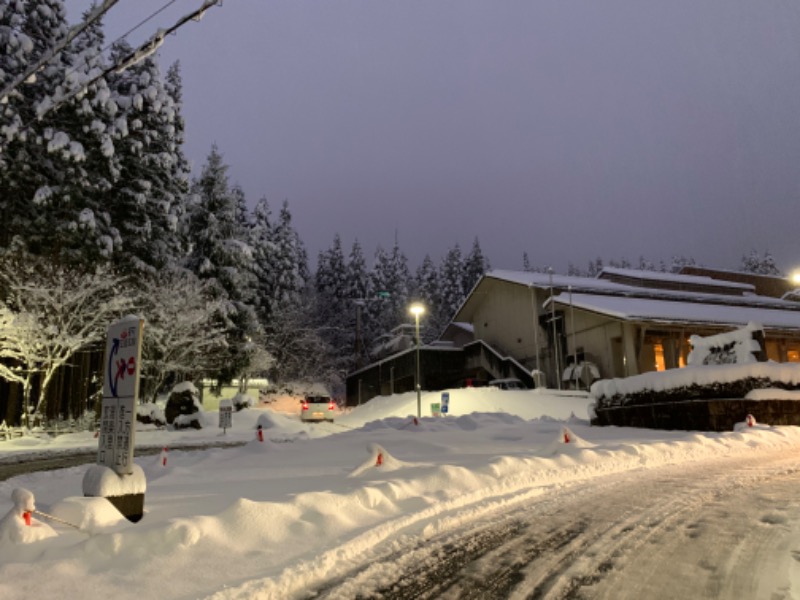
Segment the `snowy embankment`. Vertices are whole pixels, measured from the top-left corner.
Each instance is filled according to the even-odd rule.
[[[102,500],[79,497],[85,466],[44,474],[31,474],[0,483],[0,515],[13,510],[12,489],[26,488],[35,494],[37,509],[79,526],[79,530],[50,522],[58,536],[35,541],[36,518],[23,544],[0,536],[0,598],[11,599],[57,595],[64,599],[111,596],[118,598],[300,598],[304,591],[371,559],[375,550],[407,536],[427,536],[490,511],[603,475],[707,458],[779,449],[800,449],[800,428],[759,426],[725,434],[652,431],[588,427],[585,395],[474,389],[450,391],[451,417],[426,417],[439,394],[423,394],[423,418],[415,426],[416,396],[412,394],[376,399],[329,424],[306,425],[295,415],[255,409],[236,414],[228,439],[248,440],[245,446],[196,452],[170,451],[166,461],[156,456],[137,459],[148,478],[144,519],[135,525],[127,522]],[[137,433],[139,443],[155,443],[172,432]],[[194,439],[220,439],[214,426],[194,434]],[[254,434],[257,421],[267,429],[265,443],[258,442]]]

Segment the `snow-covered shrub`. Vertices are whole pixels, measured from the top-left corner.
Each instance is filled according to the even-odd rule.
[[[153,424],[159,427],[164,427],[167,423],[163,408],[153,403],[145,403],[137,406],[137,422],[145,424]]]
[[[242,393],[237,393],[232,399],[234,409],[238,412],[246,408],[251,408],[255,403],[252,397]]]
[[[185,382],[175,386],[169,396],[164,412],[167,424],[171,425],[178,429],[191,427],[197,429],[203,429],[202,407],[199,398],[199,393],[196,387],[190,382]]]

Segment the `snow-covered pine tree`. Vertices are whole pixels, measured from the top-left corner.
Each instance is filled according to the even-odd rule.
[[[440,317],[448,322],[450,321],[463,301],[464,297],[464,285],[463,281],[464,269],[464,265],[460,248],[457,244],[449,250],[442,261],[440,268],[441,297],[442,301]]]
[[[275,275],[274,305],[279,306],[300,302],[309,279],[308,263],[305,249],[299,236],[293,226],[291,213],[288,205],[288,201],[284,201],[274,230],[275,260],[273,267]]]
[[[114,100],[119,109],[115,122],[117,137],[114,151],[118,175],[109,194],[113,201],[110,206],[112,223],[120,232],[124,254],[116,253],[115,258],[120,266],[126,269],[154,272],[177,260],[182,253],[182,241],[176,233],[177,221],[184,213],[183,200],[187,190],[187,162],[181,150],[183,126],[176,98],[180,97],[180,79],[177,68],[171,70],[169,85],[162,76],[156,57],[152,55],[137,62],[124,71],[108,77]],[[133,50],[127,42],[121,40],[112,49],[112,58],[124,57]]]
[[[93,210],[97,205],[98,194],[107,189],[110,167],[108,157],[101,152],[104,128],[110,117],[105,82],[100,81],[68,101],[73,91],[83,88],[84,81],[97,70],[100,61],[97,57],[102,38],[98,25],[93,25],[76,38],[73,43],[42,67],[35,76],[14,90],[3,105],[3,135],[0,140],[0,209],[6,217],[0,227],[0,246],[9,247],[15,235],[19,246],[33,251],[79,262],[98,259],[103,249],[100,238],[103,224]],[[37,2],[4,2],[1,19],[10,25],[0,37],[9,53],[1,59],[0,68],[15,77],[50,51],[51,45],[63,39],[68,31],[63,3],[59,0],[44,0]]]
[[[238,204],[228,185],[227,168],[215,144],[198,179],[192,184],[193,200],[188,208],[187,233],[192,249],[187,258],[187,267],[202,280],[210,280],[216,290],[216,297],[225,301],[225,310],[220,316],[226,329],[229,354],[228,359],[219,372],[218,377],[221,381],[230,380],[246,367],[249,341],[258,334],[259,328],[255,310],[252,304],[254,293],[252,274],[252,250],[247,241],[238,238],[239,229],[236,218]]]
[[[430,256],[426,254],[415,275],[413,295],[426,307],[425,323],[426,327],[421,331],[420,336],[425,343],[435,340],[440,335],[447,324],[446,317],[443,318],[440,277],[439,272]]]
[[[349,370],[363,366],[368,361],[368,349],[372,347],[373,340],[372,333],[374,329],[369,322],[369,312],[366,308],[367,304],[374,296],[374,291],[371,286],[371,279],[360,243],[356,239],[351,248],[346,267],[346,285],[345,296],[349,303],[345,310],[349,317],[347,329],[352,333],[350,346],[345,350],[352,359],[345,369]]]
[[[249,233],[249,242],[252,249],[252,269],[254,277],[254,284],[253,303],[260,323],[264,328],[268,324],[274,309],[273,305],[276,287],[274,265],[276,261],[275,256],[277,250],[273,238],[273,225],[271,221],[271,212],[266,197],[262,197],[255,206],[252,217],[252,226]]]
[[[463,292],[465,297],[471,292],[473,288],[485,273],[491,268],[488,259],[483,255],[478,238],[476,236],[471,250],[464,260]]]
[[[397,239],[390,254],[379,246],[376,250],[375,259],[370,278],[375,297],[371,299],[367,306],[372,333],[374,337],[386,334],[399,325],[408,322],[409,318],[408,312],[410,275],[408,267],[407,259],[400,249]]]
[[[767,249],[761,256],[756,249],[752,249],[748,255],[743,255],[740,270],[744,272],[765,275],[780,276],[782,275],[775,263],[774,258]]]
[[[288,201],[284,201],[273,233],[274,253],[272,267],[274,286],[271,299],[272,315],[266,326],[265,339],[266,349],[275,359],[275,372],[283,379],[307,375],[312,370],[319,370],[325,364],[307,360],[310,355],[326,357],[328,350],[325,343],[318,334],[315,323],[313,297],[309,290],[309,276],[307,254],[300,238],[293,226]],[[310,347],[316,348],[310,353]]]
[[[669,272],[674,273],[678,273],[685,266],[694,266],[696,263],[694,259],[690,257],[686,257],[682,255],[673,255],[671,258],[671,263],[669,268]]]

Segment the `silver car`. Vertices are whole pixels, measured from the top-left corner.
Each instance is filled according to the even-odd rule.
[[[307,396],[301,403],[301,421],[306,422],[320,422],[322,421],[333,422],[336,403],[328,396]]]

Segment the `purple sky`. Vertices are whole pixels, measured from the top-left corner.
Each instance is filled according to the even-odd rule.
[[[477,235],[494,268],[521,268],[524,250],[534,266],[550,264],[562,272],[571,261],[582,268],[593,257],[661,260],[682,253],[710,266],[737,268],[744,253],[770,250],[783,270],[800,267],[800,7],[790,1],[714,0],[605,0],[601,2],[518,0],[228,0],[166,40],[161,52],[162,68],[178,58],[182,64],[188,155],[198,170],[215,141],[230,166],[231,180],[243,186],[251,205],[265,195],[276,210],[286,198],[312,259],[339,233],[347,250],[357,236],[369,258],[379,243],[390,248],[396,235],[414,267],[428,252],[437,262],[456,241],[467,251]],[[106,31],[115,36],[164,5],[169,0],[125,0],[109,12]],[[128,39],[134,44],[199,6],[202,0],[178,0],[166,11]],[[91,0],[67,0],[70,19],[75,21]]]

